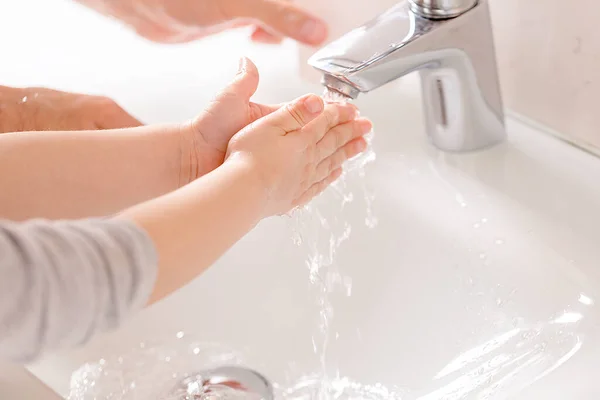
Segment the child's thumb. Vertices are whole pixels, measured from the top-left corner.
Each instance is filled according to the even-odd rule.
[[[240,60],[237,74],[231,83],[225,88],[224,92],[234,94],[248,100],[253,96],[257,89],[259,81],[259,74],[256,65],[250,60],[243,56]]]

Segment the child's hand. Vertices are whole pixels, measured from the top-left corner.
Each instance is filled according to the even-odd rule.
[[[371,122],[365,119],[356,119],[356,110],[352,105],[332,104],[324,105],[323,100],[315,95],[306,95],[249,125],[233,137],[229,144],[226,162],[240,162],[257,173],[267,193],[267,201],[264,216],[286,213],[293,208],[307,203],[341,175],[343,162],[365,150],[366,144],[363,136],[371,130]]]
[[[197,176],[192,177],[193,180],[213,170],[223,163],[227,149],[227,145],[232,136],[246,126],[278,109],[280,105],[274,106],[264,105],[251,102],[250,99],[257,89],[259,78],[258,70],[250,60],[243,58],[240,62],[238,73],[229,85],[219,92],[203,113],[184,128],[184,135],[188,137],[194,148],[193,151],[197,160]]]

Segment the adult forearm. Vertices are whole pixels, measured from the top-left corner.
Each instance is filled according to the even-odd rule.
[[[185,166],[192,162],[189,151],[185,149],[184,142],[178,128],[174,127],[146,127],[118,130],[72,132],[31,132],[0,135],[0,218],[23,220],[36,217],[57,219],[64,218],[77,218],[112,214],[132,205],[174,190],[189,179],[190,168]]]
[[[24,94],[22,93],[22,89],[9,87],[0,85],[0,134],[6,132],[17,131],[21,129],[15,128],[21,125],[21,121],[20,104],[23,100]]]
[[[266,195],[263,184],[250,169],[240,163],[228,162],[209,174],[179,190],[133,207],[118,216],[132,221],[148,233],[156,248],[159,261],[158,276],[150,302],[155,302],[188,283],[211,265],[237,241],[253,228],[263,215]]]

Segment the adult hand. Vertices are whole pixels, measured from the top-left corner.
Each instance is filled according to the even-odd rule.
[[[309,45],[319,45],[327,38],[327,25],[320,19],[287,0],[118,0],[76,0],[95,9],[104,14],[118,18],[136,30],[138,34],[150,40],[165,43],[187,42],[230,28],[253,24],[257,26],[252,36],[253,40],[264,42],[279,42],[282,37],[288,37]]]
[[[20,88],[0,87],[0,133],[31,131],[60,131],[114,129],[139,126],[143,125],[113,101],[104,97],[77,94],[42,88]]]

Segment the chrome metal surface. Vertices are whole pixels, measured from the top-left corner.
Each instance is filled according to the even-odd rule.
[[[427,18],[440,19],[452,18],[460,15],[474,7],[477,4],[478,0],[410,0],[412,10],[417,14]]]
[[[243,367],[235,366],[225,366],[210,370],[198,372],[182,379],[172,391],[173,395],[180,395],[182,400],[212,398],[211,395],[220,393],[225,396],[215,398],[243,398],[247,400],[274,400],[274,395],[273,388],[270,382],[263,376],[257,372]],[[225,395],[234,393],[232,397]]]
[[[426,128],[430,141],[438,148],[446,151],[461,152],[486,148],[505,139],[503,106],[500,91],[488,0],[479,0],[478,4],[469,11],[453,19],[435,20],[424,18],[414,12],[409,1],[401,2],[364,25],[353,30],[316,52],[309,60],[309,64],[324,74],[322,82],[325,86],[355,99],[361,93],[369,92],[412,72],[419,71],[421,78]]]

